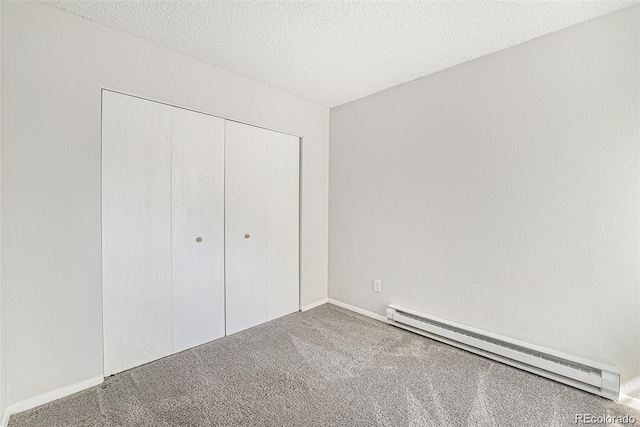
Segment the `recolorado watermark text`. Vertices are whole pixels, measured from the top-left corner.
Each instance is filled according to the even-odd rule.
[[[633,416],[627,415],[616,415],[600,414],[596,415],[592,414],[582,413],[580,414],[575,414],[574,424],[636,424],[637,419]]]

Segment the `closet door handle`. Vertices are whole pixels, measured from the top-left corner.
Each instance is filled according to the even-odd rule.
[[[196,240],[196,242],[200,243],[200,241],[201,243],[203,239],[202,238],[202,237],[197,237]]]
[[[249,239],[250,237],[250,235],[249,234],[245,234],[244,237],[245,239]]]

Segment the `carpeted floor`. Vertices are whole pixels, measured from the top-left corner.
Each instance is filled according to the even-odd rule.
[[[573,426],[576,413],[635,416],[640,425],[640,412],[604,399],[428,339],[331,305],[325,305],[303,313],[297,313],[108,378],[101,385],[11,417],[9,426],[240,426]]]

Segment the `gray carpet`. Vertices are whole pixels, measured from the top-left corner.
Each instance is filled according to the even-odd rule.
[[[108,378],[101,385],[11,417],[10,426],[286,426],[571,426],[576,413],[631,415],[640,420],[640,412],[604,399],[419,336],[331,305],[325,305],[303,313],[297,313]]]

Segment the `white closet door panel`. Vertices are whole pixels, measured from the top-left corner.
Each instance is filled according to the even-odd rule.
[[[171,107],[107,91],[103,91],[102,149],[103,153],[103,243],[104,353],[105,376],[169,355],[172,351],[171,279]]]
[[[173,191],[172,214],[173,218],[172,239],[173,332],[173,352],[178,352],[224,336],[225,332],[224,291],[224,150],[225,124],[223,119],[178,108],[173,108],[172,127]]]
[[[267,137],[266,206],[266,220],[267,236],[266,240],[267,290],[267,321],[297,311],[299,307],[299,138],[268,130]]]
[[[266,162],[266,130],[234,122],[226,121],[225,165],[225,222],[226,304],[226,331],[228,335],[262,323],[266,321],[266,276],[265,253],[265,184]]]

